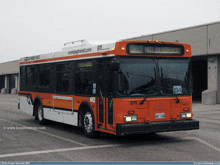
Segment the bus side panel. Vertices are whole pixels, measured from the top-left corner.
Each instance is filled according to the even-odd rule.
[[[63,113],[59,111],[54,111],[53,109],[49,108],[43,108],[44,112],[44,118],[50,120],[63,123],[64,121],[63,117]]]
[[[62,110],[56,109],[57,110],[53,110],[53,108],[44,108],[44,118],[50,120],[58,122],[67,124],[75,126],[78,126],[78,112],[66,112]]]
[[[73,100],[74,102],[73,96],[69,95],[65,95],[49,94],[44,94],[38,93],[38,94],[42,100],[43,107],[44,113],[44,118],[50,120],[54,121],[71,125],[76,126],[78,126],[78,112],[74,112],[73,110],[74,108],[73,104],[74,106]]]
[[[23,95],[25,96],[18,96],[20,100],[20,109],[24,112],[30,115],[33,115],[33,103],[30,96],[26,95],[28,96]]]
[[[69,114],[65,113],[64,114],[63,113],[64,123],[76,126],[78,126],[78,112],[74,112],[73,114]]]
[[[77,108],[76,106],[77,110],[73,111],[71,110],[72,108],[72,101],[70,105],[69,101],[70,102],[69,100],[61,100],[63,105],[57,104],[56,100],[57,99],[52,99],[53,96],[64,97],[62,98],[69,97],[73,97],[71,96],[62,95],[62,96],[54,94],[48,94],[32,92],[22,92],[19,94],[20,102],[20,109],[24,112],[28,114],[33,115],[33,111],[34,101],[37,95],[39,97],[41,101],[43,106],[44,118],[50,120],[54,121],[71,125],[76,126],[78,126],[78,106]],[[53,101],[55,100],[54,105],[55,108],[53,108]]]

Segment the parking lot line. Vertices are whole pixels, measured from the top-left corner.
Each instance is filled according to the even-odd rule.
[[[82,146],[83,146],[87,147],[88,145],[75,141],[68,139],[55,135],[45,132],[35,129],[29,129],[31,130],[39,132],[50,136],[64,140],[70,142],[81,145]],[[2,119],[0,119],[1,120],[15,125],[23,127],[28,127],[14,122],[13,122]]]
[[[100,145],[98,146],[91,146],[83,147],[67,148],[60,149],[48,150],[36,151],[28,152],[16,153],[8,154],[4,154],[0,155],[0,158],[10,157],[23,156],[32,155],[39,154],[52,153],[59,152],[72,151],[83,150],[92,149],[103,148],[116,147],[121,145]]]
[[[198,138],[194,137],[186,137],[183,139],[193,139],[199,141],[199,142],[204,144],[210,147],[219,152],[220,152],[220,149],[202,140]]]

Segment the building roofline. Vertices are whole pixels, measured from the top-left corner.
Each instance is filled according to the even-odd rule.
[[[3,64],[15,62],[19,62],[20,60],[19,58],[18,60],[8,61],[4,62],[0,62],[0,64]]]
[[[180,31],[183,30],[191,29],[200,27],[207,26],[220,23],[220,21],[218,21],[214,22],[205,24],[197,25],[184,28],[176,29],[162,32],[156,33],[145,35],[138,36],[125,39],[121,40],[122,41],[136,39],[142,37],[148,37],[156,35],[163,34],[167,33]]]

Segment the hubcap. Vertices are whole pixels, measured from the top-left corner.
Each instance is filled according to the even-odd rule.
[[[92,116],[90,112],[87,112],[84,117],[84,125],[85,129],[87,132],[91,132],[93,128],[93,125]]]

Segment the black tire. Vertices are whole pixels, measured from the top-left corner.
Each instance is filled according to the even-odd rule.
[[[44,120],[43,108],[42,104],[38,104],[36,108],[35,119],[37,119],[39,123],[39,124],[43,125],[47,124],[47,120],[45,118]]]
[[[84,112],[82,116],[82,126],[85,133],[87,137],[92,138],[98,137],[99,134],[100,133],[95,131],[94,117],[92,113],[90,113],[92,112],[88,110]]]
[[[149,136],[155,136],[156,134],[156,132],[150,132],[146,134]]]

